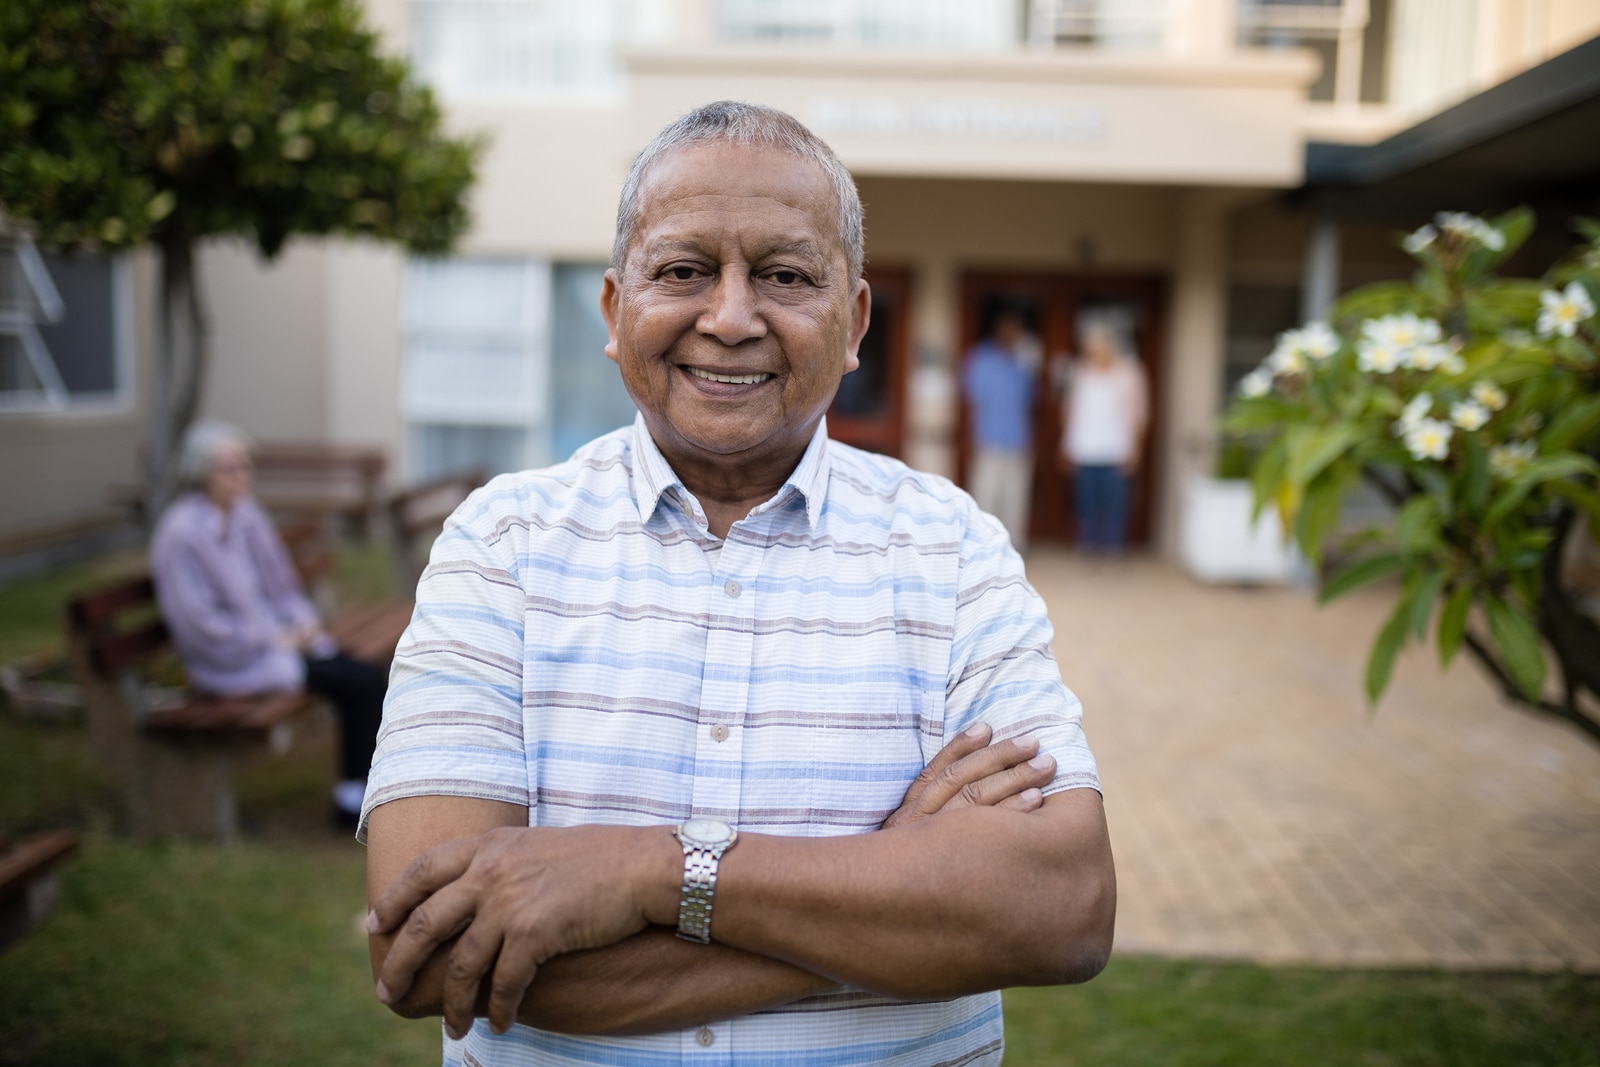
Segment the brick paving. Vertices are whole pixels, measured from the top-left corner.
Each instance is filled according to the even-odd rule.
[[[1361,690],[1366,651],[1391,602],[1386,590],[1368,590],[1322,609],[1302,589],[1210,587],[1193,581],[1173,565],[1149,560],[1095,562],[1041,547],[1028,554],[1029,577],[1050,605],[1063,677],[1086,704],[1085,725],[1100,763],[1119,882],[1116,950],[1121,953],[1354,967],[1415,967],[1600,972],[1600,746],[1569,727],[1525,713],[1502,700],[1465,655],[1443,673],[1432,650],[1414,647],[1403,654],[1386,700],[1369,716]]]

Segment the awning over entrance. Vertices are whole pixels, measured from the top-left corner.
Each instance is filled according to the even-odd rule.
[[[1306,184],[1300,195],[1331,213],[1376,218],[1410,216],[1446,205],[1492,213],[1525,202],[1544,215],[1588,214],[1600,210],[1600,38],[1595,38],[1375,144],[1363,146],[1312,142],[1306,147]]]

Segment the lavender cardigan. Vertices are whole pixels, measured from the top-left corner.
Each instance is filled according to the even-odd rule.
[[[302,590],[282,541],[270,519],[252,498],[236,502],[230,520],[202,493],[189,493],[172,503],[159,521],[151,546],[151,565],[159,605],[194,687],[223,695],[298,688],[305,682],[305,664],[299,652],[279,639],[284,630],[317,621],[317,613]]]

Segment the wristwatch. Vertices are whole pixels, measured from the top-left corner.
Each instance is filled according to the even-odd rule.
[[[720,858],[737,841],[737,831],[725,822],[703,817],[695,817],[673,828],[673,833],[682,846],[685,858],[684,878],[681,892],[677,937],[703,944],[710,943],[710,923]]]

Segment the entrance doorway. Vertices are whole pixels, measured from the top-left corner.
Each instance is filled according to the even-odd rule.
[[[1060,375],[1056,370],[1079,350],[1080,326],[1093,317],[1122,323],[1132,351],[1142,363],[1149,387],[1149,414],[1142,453],[1145,458],[1131,493],[1128,535],[1131,546],[1149,544],[1154,487],[1158,476],[1156,439],[1162,422],[1163,400],[1160,353],[1164,350],[1162,311],[1165,283],[1158,277],[994,272],[969,272],[962,277],[962,356],[990,332],[999,313],[1015,309],[1042,343],[1042,357],[1037,364],[1038,391],[1034,414],[1034,479],[1028,537],[1031,542],[1076,542],[1071,483],[1058,456],[1062,432]],[[970,414],[964,401],[960,407],[957,462],[958,479],[967,484],[971,450]]]
[[[907,269],[874,265],[865,274],[871,293],[870,325],[858,351],[860,367],[843,378],[827,415],[829,438],[897,458],[903,454],[909,350],[910,273]]]

